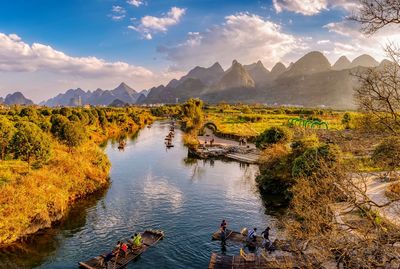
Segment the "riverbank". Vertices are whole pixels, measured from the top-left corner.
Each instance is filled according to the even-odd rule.
[[[85,110],[79,109],[67,109],[69,117],[58,114],[61,110],[53,109],[46,109],[46,115],[39,109],[30,109],[30,113],[35,115],[28,119],[33,129],[47,125],[43,135],[47,140],[49,155],[48,159],[39,165],[32,165],[24,159],[18,159],[14,151],[9,151],[4,161],[0,161],[0,247],[5,247],[21,241],[42,229],[48,228],[64,217],[75,202],[109,185],[109,179],[110,163],[106,155],[99,145],[109,138],[126,139],[127,135],[134,133],[152,121],[151,115],[144,110],[135,108],[123,110],[109,108]],[[15,115],[22,115],[16,107],[14,118],[8,116],[12,113],[4,114],[0,113],[0,120],[5,120],[15,125],[18,131],[19,118]],[[73,126],[73,130],[68,134],[61,124]],[[10,145],[15,142],[14,138],[9,140]],[[75,133],[82,129],[81,133]]]

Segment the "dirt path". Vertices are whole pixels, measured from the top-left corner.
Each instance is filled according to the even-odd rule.
[[[379,205],[383,205],[391,201],[385,194],[386,190],[389,185],[393,184],[393,182],[382,181],[379,176],[371,174],[370,178],[368,180],[367,186],[367,190],[366,194],[372,201]],[[376,207],[375,209],[385,218],[389,221],[396,225],[400,225],[400,201],[390,203],[387,207]]]

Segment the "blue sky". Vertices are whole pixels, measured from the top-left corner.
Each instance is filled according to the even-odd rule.
[[[383,57],[381,46],[389,36],[393,37],[393,32],[386,32],[368,39],[360,34],[356,26],[344,18],[357,6],[357,0],[276,0],[272,1],[200,0],[75,0],[64,1],[43,0],[31,1],[2,1],[0,12],[0,97],[19,89],[37,102],[70,88],[79,87],[92,90],[97,88],[110,89],[123,80],[138,90],[168,82],[172,78],[180,76],[196,65],[208,66],[217,60],[227,69],[234,58],[245,64],[261,60],[268,69],[279,61],[289,64],[311,50],[321,50],[332,63],[341,55],[346,55],[351,59],[363,53],[369,53],[380,61]]]

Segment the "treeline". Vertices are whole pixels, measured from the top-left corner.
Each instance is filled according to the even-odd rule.
[[[56,108],[14,107],[7,110],[0,110],[0,147],[1,151],[0,172],[0,245],[12,243],[20,239],[24,236],[46,227],[50,227],[53,222],[61,218],[75,200],[94,192],[107,185],[110,165],[107,157],[98,145],[109,138],[120,136],[124,137],[129,133],[134,132],[146,124],[152,122],[154,117],[148,109],[131,107],[123,108]]]
[[[86,141],[91,139],[97,142],[119,132],[131,132],[136,130],[152,119],[152,115],[147,111],[141,109],[131,108],[118,109],[114,108],[95,108],[89,109],[64,107],[57,109],[25,107],[1,111],[0,118],[0,134],[1,160],[12,159],[20,159],[36,166],[40,166],[48,161],[51,155],[51,147],[54,140],[67,146],[71,152],[71,150],[81,145]]]

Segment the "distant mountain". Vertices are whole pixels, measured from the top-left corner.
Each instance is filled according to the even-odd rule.
[[[214,88],[216,89],[220,89],[239,88],[253,88],[255,87],[255,83],[253,79],[244,67],[240,63],[235,60],[232,62],[232,66],[228,69],[220,80],[215,86]]]
[[[153,87],[147,97],[143,100],[138,101],[138,103],[172,103],[183,102],[192,97],[201,97],[204,91],[207,87],[199,79],[189,78],[186,79],[180,84],[175,88],[167,85],[165,88],[163,85],[157,87]]]
[[[375,67],[379,65],[379,64],[374,58],[369,55],[365,54],[362,55],[354,59],[351,63],[351,68],[360,67]]]
[[[285,65],[280,62],[278,62],[271,70],[270,74],[272,79],[274,79],[281,75],[283,73],[287,70],[285,66]]]
[[[3,104],[4,102],[4,98],[0,97],[0,104]]]
[[[143,95],[146,96],[147,96],[150,91],[151,90],[145,89],[141,91],[138,93]]]
[[[147,96],[141,93],[140,94],[136,102],[137,104],[141,104],[145,103],[145,101],[147,97]]]
[[[266,83],[271,79],[269,70],[267,70],[264,66],[261,61],[258,61],[258,62],[248,65],[243,65],[243,66],[248,73],[249,73],[251,77],[254,81],[256,85],[262,85]]]
[[[128,104],[123,101],[119,99],[116,99],[112,101],[108,106],[115,107],[123,107],[127,105]]]
[[[314,51],[305,55],[297,61],[284,73],[281,75],[286,77],[289,76],[294,76],[314,74],[315,73],[327,71],[331,69],[331,66],[328,60],[321,52]]]
[[[391,66],[394,66],[394,63],[386,59],[384,59],[384,61],[383,59],[377,68],[380,69],[382,69],[387,68]]]
[[[347,57],[345,56],[341,56],[335,63],[332,67],[332,70],[342,70],[350,68],[351,64],[351,63]]]
[[[14,92],[16,93],[9,94],[5,97],[4,102],[4,104],[9,105],[19,104],[20,105],[32,105],[34,104],[32,100],[28,99],[20,92]]]
[[[48,100],[42,103],[43,105],[50,106],[78,106],[87,104],[94,105],[108,105],[112,102],[117,99],[122,100],[126,103],[133,104],[137,102],[137,98],[141,95],[125,83],[121,83],[118,87],[112,90],[106,90],[98,89],[92,92],[87,90],[86,92],[79,88],[75,89],[71,89]],[[147,91],[144,92],[147,93]]]
[[[178,81],[176,79],[171,81],[167,86],[170,87],[176,87],[183,82],[188,79],[196,79],[200,80],[203,84],[208,86],[213,84],[217,82],[224,75],[224,71],[220,64],[216,61],[211,67],[207,68],[197,66],[188,72],[188,74],[184,76]]]

